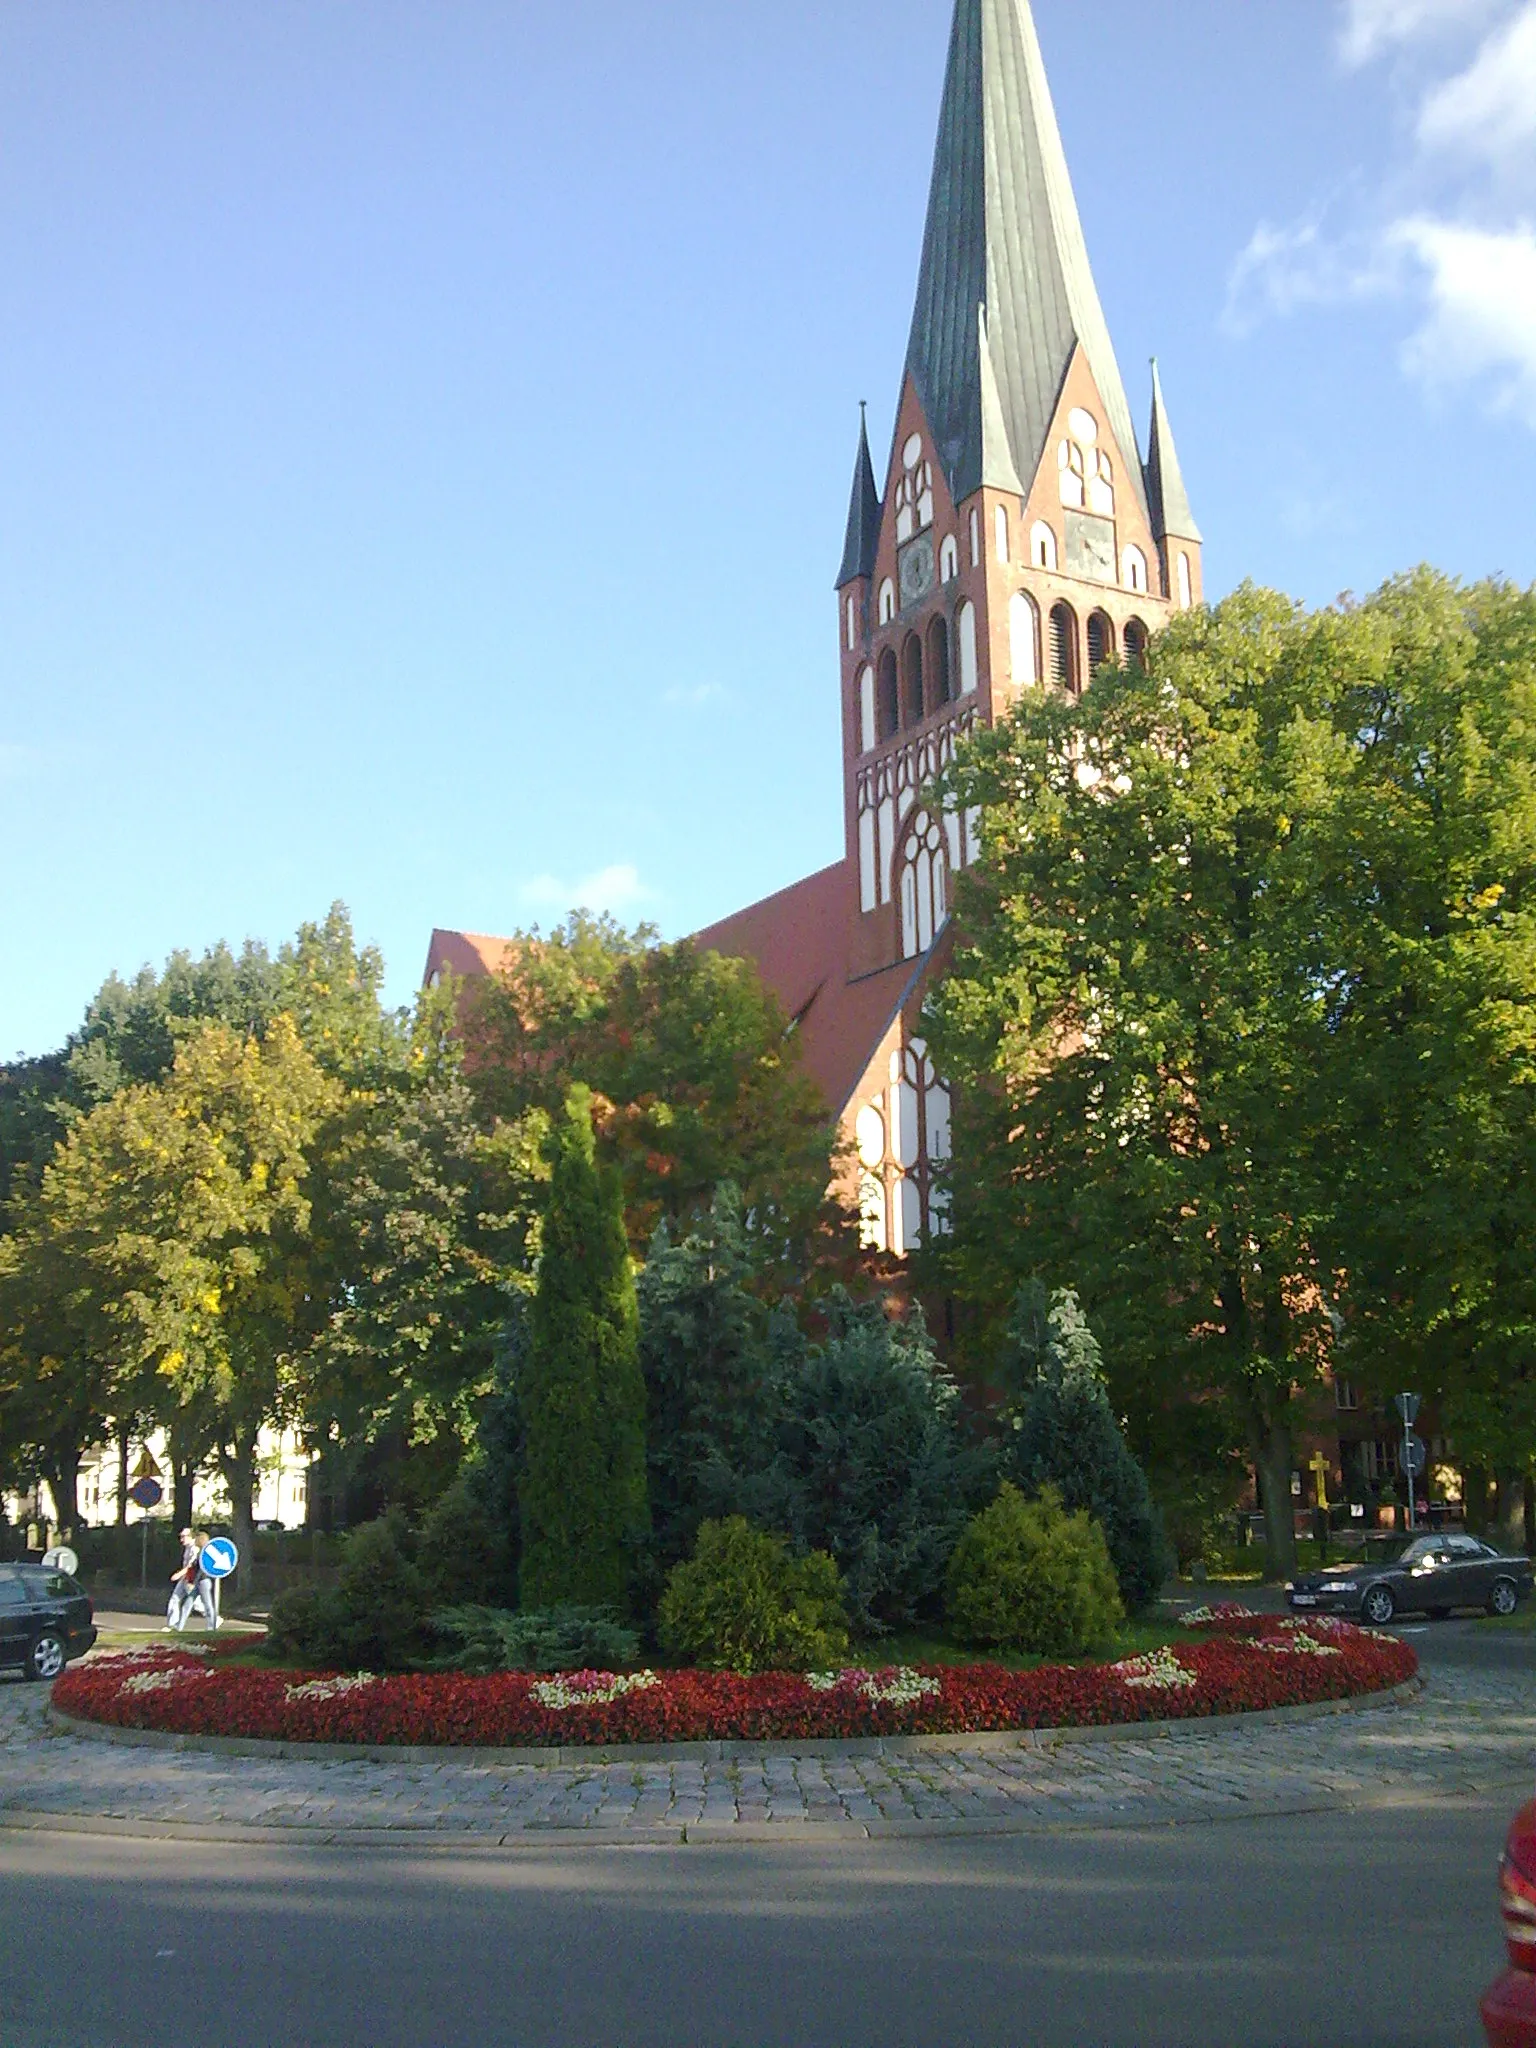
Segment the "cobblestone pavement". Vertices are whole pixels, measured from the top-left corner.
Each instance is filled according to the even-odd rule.
[[[1188,1728],[1138,1739],[1068,1743],[1047,1749],[801,1757],[772,1750],[753,1760],[601,1763],[578,1766],[487,1765],[470,1759],[416,1762],[260,1759],[120,1746],[56,1731],[46,1721],[43,1688],[0,1684],[0,1825],[50,1824],[151,1830],[272,1831],[322,1840],[381,1831],[493,1843],[573,1829],[607,1840],[698,1841],[717,1836],[828,1836],[1146,1825],[1374,1805],[1516,1787],[1536,1770],[1536,1686],[1525,1673],[1433,1671],[1419,1699],[1320,1718]]]

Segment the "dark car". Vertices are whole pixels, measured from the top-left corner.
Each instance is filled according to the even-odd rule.
[[[73,1577],[45,1566],[0,1566],[0,1667],[20,1667],[29,1679],[48,1682],[60,1674],[69,1660],[84,1655],[97,1640],[91,1600]]]
[[[1499,1616],[1513,1613],[1521,1598],[1533,1591],[1533,1566],[1524,1555],[1504,1555],[1472,1536],[1433,1534],[1402,1540],[1387,1551],[1349,1564],[1300,1575],[1286,1590],[1291,1609],[1356,1614],[1372,1625],[1385,1626],[1398,1612],[1421,1611],[1439,1617],[1458,1607],[1479,1607]]]

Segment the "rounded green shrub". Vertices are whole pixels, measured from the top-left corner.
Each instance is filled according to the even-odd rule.
[[[767,1670],[800,1670],[835,1667],[848,1653],[848,1638],[840,1580],[834,1560],[820,1551],[797,1559],[782,1539],[752,1528],[743,1516],[704,1522],[700,1529],[693,1557],[672,1570],[660,1606],[660,1638],[665,1651],[705,1668],[750,1673]]]
[[[1055,1656],[1079,1655],[1108,1645],[1125,1616],[1103,1529],[1084,1512],[1067,1513],[1056,1488],[1047,1486],[1038,1499],[1028,1502],[1015,1486],[1004,1483],[995,1501],[971,1521],[954,1552],[948,1575],[948,1617],[959,1640],[977,1646]]]

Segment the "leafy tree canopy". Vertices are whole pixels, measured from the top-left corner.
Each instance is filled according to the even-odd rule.
[[[929,1007],[937,1057],[959,1088],[950,1282],[1001,1320],[1022,1277],[1072,1285],[1104,1339],[1117,1397],[1149,1451],[1175,1459],[1169,1428],[1217,1399],[1257,1465],[1276,1571],[1289,1568],[1292,1405],[1329,1360],[1334,1314],[1348,1320],[1359,1369],[1456,1327],[1464,1356],[1512,1319],[1519,1287],[1498,1287],[1498,1244],[1519,1235],[1518,1161],[1531,1127],[1525,1096],[1535,956],[1530,927],[1536,599],[1496,587],[1465,591],[1426,572],[1317,616],[1252,588],[1173,624],[1140,667],[1101,672],[1081,701],[1028,693],[1011,719],[968,744],[952,778],[957,801],[984,809],[984,856],[956,891],[963,946]],[[1400,1282],[1422,1257],[1426,1273],[1405,1303]],[[1384,1196],[1397,1249],[1377,1220]]]
[[[832,1120],[818,1090],[800,1066],[794,1034],[751,963],[700,950],[690,942],[661,946],[647,927],[627,934],[611,920],[577,912],[551,936],[521,935],[501,975],[471,987],[465,995],[470,1076],[485,1111],[514,1121],[536,1108],[551,1114],[574,1082],[592,1089],[601,1151],[621,1172],[631,1242],[643,1248],[663,1219],[673,1226],[707,1206],[715,1189],[728,1181],[739,1188],[753,1231],[793,1268],[834,1224],[826,1204],[834,1140]]]

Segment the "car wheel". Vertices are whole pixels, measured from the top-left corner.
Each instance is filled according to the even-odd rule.
[[[1392,1620],[1396,1611],[1396,1602],[1391,1589],[1384,1585],[1375,1585],[1368,1590],[1362,1602],[1362,1613],[1365,1619],[1374,1626],[1384,1626]]]
[[[29,1653],[26,1666],[27,1675],[32,1681],[47,1682],[57,1678],[64,1669],[67,1661],[67,1654],[63,1639],[54,1631],[45,1631],[33,1644]]]
[[[1518,1605],[1518,1591],[1514,1581],[1501,1577],[1494,1582],[1489,1595],[1488,1608],[1490,1613],[1497,1616],[1508,1616],[1514,1613]]]

